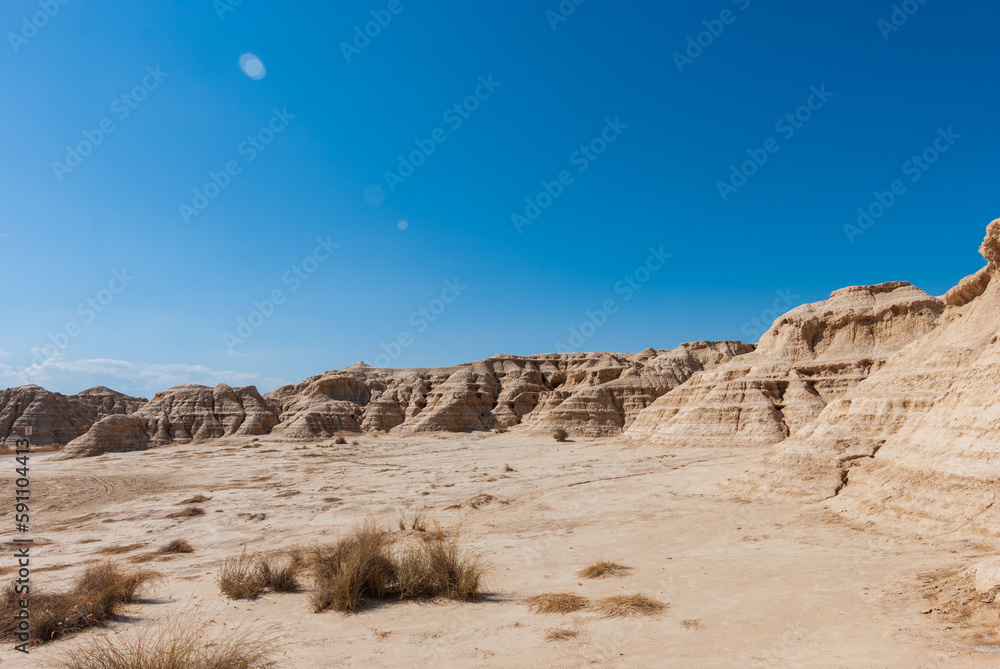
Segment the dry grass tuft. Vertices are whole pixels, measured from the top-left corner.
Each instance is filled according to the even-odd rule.
[[[566,641],[575,638],[579,635],[579,632],[565,629],[554,629],[556,628],[546,630],[545,639],[548,641]]]
[[[274,591],[283,593],[296,592],[301,588],[298,577],[302,564],[302,558],[300,553],[293,551],[289,557],[284,559],[273,556],[261,556],[259,566],[266,587]]]
[[[34,643],[43,643],[77,631],[100,625],[115,616],[120,610],[122,604],[134,602],[138,594],[145,586],[162,578],[161,574],[148,570],[126,571],[116,562],[105,561],[87,568],[76,580],[69,590],[61,592],[46,592],[33,589],[30,599],[30,610]],[[12,639],[17,630],[16,621],[13,616],[20,609],[18,600],[24,596],[16,593],[12,582],[4,591],[0,609],[0,636]]]
[[[601,560],[593,564],[578,572],[579,577],[591,579],[624,576],[628,574],[633,568],[613,562],[605,560]]]
[[[606,617],[634,617],[658,615],[668,607],[664,603],[639,594],[614,596],[602,599],[597,602],[595,609]]]
[[[176,503],[175,506],[180,506],[190,504],[199,504],[204,503],[211,500],[211,498],[200,493],[193,497],[181,502]]]
[[[554,439],[558,442],[566,442],[570,434],[565,429],[561,428],[557,428],[552,434]]]
[[[337,445],[345,445],[348,443],[347,442],[346,438],[342,436],[338,436],[335,440],[334,443]]]
[[[206,633],[202,626],[173,623],[163,628],[129,633],[113,637],[106,634],[94,637],[64,655],[56,665],[57,669],[269,669],[276,666],[274,644],[253,630],[238,628]]]
[[[316,612],[331,609],[343,612],[353,612],[366,601],[397,597],[402,599],[439,596],[461,601],[477,600],[481,597],[480,589],[488,567],[478,555],[461,550],[458,543],[458,531],[449,538],[440,528],[420,535],[421,541],[413,541],[401,546],[393,546],[391,535],[372,521],[367,521],[335,544],[315,547],[308,557],[315,587],[309,598]]]
[[[186,540],[176,539],[160,548],[157,552],[161,554],[168,554],[191,553],[195,550]]]
[[[524,600],[527,605],[536,613],[553,613],[566,614],[581,610],[587,607],[590,601],[587,598],[577,595],[569,593],[549,593],[530,597]]]
[[[681,622],[682,626],[686,629],[695,630],[700,629],[702,625],[702,619],[686,619]]]
[[[202,508],[195,506],[189,506],[179,511],[165,516],[169,519],[178,518],[184,518],[200,516],[206,513]]]
[[[107,555],[118,555],[134,551],[146,546],[142,543],[134,543],[136,544],[108,546],[100,549],[96,553]]]
[[[252,599],[257,597],[266,587],[265,575],[261,569],[260,556],[255,553],[247,553],[245,547],[240,555],[227,557],[218,573],[217,578],[221,593],[232,599]]]

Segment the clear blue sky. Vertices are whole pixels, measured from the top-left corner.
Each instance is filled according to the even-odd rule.
[[[0,260],[3,264],[5,326],[0,339],[0,386],[34,382],[67,393],[102,384],[147,396],[180,382],[256,384],[263,390],[359,361],[398,367],[448,365],[500,353],[531,354],[561,349],[632,351],[702,339],[757,339],[758,320],[849,285],[905,279],[937,295],[983,264],[976,251],[986,224],[1000,214],[997,174],[997,5],[910,0],[905,24],[889,2],[766,3],[755,0],[623,4],[587,0],[564,18],[557,2],[434,3],[409,0],[280,3],[189,0],[102,3],[11,0],[0,10],[2,109]],[[897,180],[898,197],[861,235],[844,229]],[[753,156],[768,160],[743,182],[731,170]],[[929,148],[933,164],[906,163]],[[418,151],[412,174],[398,159]],[[538,198],[544,180],[558,197]],[[66,155],[83,141],[84,157]],[[524,199],[548,206],[533,212]]]

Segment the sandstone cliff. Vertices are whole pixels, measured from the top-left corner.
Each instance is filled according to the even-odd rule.
[[[981,271],[965,279],[944,296],[945,309],[936,328],[889,358],[883,367],[826,407],[815,422],[780,444],[763,465],[733,482],[733,488],[749,493],[782,493],[814,500],[832,498],[828,506],[856,519],[903,519],[907,527],[935,531],[1000,532],[1000,505],[996,505],[1000,472],[1000,328],[1000,221],[992,222],[980,252],[990,263]]]
[[[767,446],[778,443],[815,419],[823,409],[884,364],[887,357],[932,330],[945,305],[942,301],[902,281],[871,286],[853,287],[835,291],[827,301],[803,305],[778,318],[761,339],[755,351],[695,375],[677,390],[664,396],[640,413],[626,434],[630,438],[675,446]]]
[[[22,437],[27,426],[33,428],[31,443],[38,446],[63,445],[88,431],[95,422],[107,415],[130,413],[147,401],[145,399],[132,397],[101,387],[89,389],[78,394],[69,396],[48,391],[36,385],[30,385],[0,391],[0,440],[7,441]]]
[[[620,434],[644,407],[688,379],[693,372],[711,368],[753,348],[739,342],[695,342],[670,351],[648,349],[637,354],[575,353],[523,356],[502,355],[456,367],[425,369],[379,369],[360,364],[305,380],[298,385],[282,387],[266,396],[280,410],[281,422],[274,433],[294,439],[325,437],[341,432],[394,430],[399,432],[462,431],[516,428],[542,433],[561,426],[572,434],[593,436]]]

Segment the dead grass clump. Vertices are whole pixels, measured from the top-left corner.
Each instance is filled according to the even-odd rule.
[[[87,568],[78,578],[69,590],[61,592],[32,591],[29,603],[33,633],[33,643],[44,643],[68,634],[99,625],[117,615],[122,604],[134,602],[143,587],[162,578],[161,574],[148,570],[126,571],[117,562],[105,561]],[[13,615],[20,609],[19,600],[25,596],[17,593],[12,582],[4,592],[0,608],[0,636],[12,638],[17,631],[17,622]]]
[[[557,428],[552,434],[554,439],[558,442],[566,442],[569,436],[568,432],[562,428]]]
[[[548,641],[566,641],[574,638],[578,636],[580,632],[564,629],[546,629],[545,639]]]
[[[425,532],[427,529],[427,524],[425,519],[425,515],[423,511],[415,511],[411,519],[408,521],[405,514],[401,514],[398,520],[398,526],[400,531],[407,531],[407,524],[411,530],[419,532]]]
[[[247,553],[245,547],[240,555],[227,557],[220,569],[217,576],[220,592],[231,599],[252,599],[258,596],[266,587],[266,576],[261,568],[260,556],[255,553]]]
[[[600,560],[578,572],[579,577],[591,579],[624,576],[628,574],[633,568],[613,562],[605,560]]]
[[[309,597],[315,612],[330,609],[343,612],[354,612],[366,599],[381,599],[388,593],[395,579],[395,568],[387,553],[389,542],[386,532],[370,521],[353,530],[349,535],[333,545],[319,546],[313,549],[310,560],[316,587]]]
[[[606,617],[631,617],[650,616],[660,614],[666,609],[667,605],[663,603],[640,594],[614,596],[602,599],[597,602],[595,609]]]
[[[449,537],[440,528],[420,535],[421,541],[410,541],[403,545],[392,545],[393,536],[369,520],[335,544],[315,547],[307,559],[313,576],[314,589],[310,597],[315,612],[331,609],[344,612],[353,612],[366,601],[395,597],[406,599],[424,597],[443,597],[460,601],[470,601],[481,598],[481,587],[488,567],[477,554],[461,550],[458,541],[458,531]]]
[[[204,509],[196,506],[189,506],[177,512],[167,515],[168,519],[193,517],[205,515]]]
[[[284,559],[273,556],[261,556],[259,566],[266,587],[276,592],[286,593],[298,591],[301,587],[298,578],[302,563],[301,555],[294,551],[289,557]]]
[[[190,553],[194,551],[194,548],[186,540],[176,539],[160,548],[157,552],[161,554],[169,554]]]
[[[684,619],[681,623],[685,629],[694,630],[700,629],[702,625],[702,619]]]
[[[348,443],[347,442],[346,438],[342,436],[338,436],[335,440],[334,444],[339,445],[345,445]]]
[[[195,496],[181,502],[174,504],[176,506],[180,506],[190,504],[199,504],[204,503],[211,500],[211,498],[199,493],[199,494]]]
[[[96,553],[107,555],[115,555],[122,554],[134,551],[145,546],[143,543],[134,543],[136,544],[108,546],[100,549]]]
[[[524,600],[527,605],[536,613],[554,613],[565,614],[575,612],[583,609],[587,607],[590,601],[587,598],[577,595],[569,593],[548,593],[530,597]]]
[[[276,666],[274,645],[269,640],[261,638],[259,633],[249,629],[227,629],[220,633],[206,633],[202,626],[172,623],[163,628],[143,631],[112,637],[106,634],[95,637],[64,655],[55,666],[62,669],[269,669]]]

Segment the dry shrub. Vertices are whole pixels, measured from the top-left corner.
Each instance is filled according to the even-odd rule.
[[[180,506],[190,504],[198,504],[206,502],[211,500],[211,498],[199,493],[193,497],[173,505]]]
[[[245,547],[240,555],[227,557],[220,569],[217,576],[220,592],[231,599],[252,599],[258,596],[266,587],[265,575],[261,567],[260,555],[253,553],[247,553]]]
[[[387,534],[371,520],[355,529],[338,543],[314,548],[310,560],[316,587],[310,596],[314,611],[318,612],[328,609],[344,612],[354,612],[367,598],[381,599],[388,593],[395,579],[395,568],[388,555],[389,540]]]
[[[338,436],[335,440],[334,444],[339,445],[345,445],[348,443],[347,442],[346,438],[342,436]]]
[[[192,553],[195,549],[186,540],[176,539],[161,547],[156,553],[165,554]]]
[[[298,577],[302,562],[301,555],[297,552],[293,552],[289,557],[283,559],[272,555],[260,557],[259,567],[266,587],[276,592],[288,593],[297,591],[301,588]]]
[[[184,518],[205,515],[204,509],[196,506],[188,506],[180,511],[167,515],[167,518],[171,519],[178,518]]]
[[[578,572],[578,576],[590,579],[603,578],[627,575],[633,568],[613,562],[605,560],[600,560]]]
[[[69,590],[61,592],[31,591],[30,608],[34,643],[43,643],[74,632],[99,625],[117,615],[122,604],[134,602],[143,587],[162,578],[161,574],[148,570],[125,571],[117,562],[105,561],[87,568],[76,580]],[[0,610],[0,636],[12,638],[17,630],[14,615],[19,609],[19,599],[25,596],[15,593],[15,584],[11,583],[4,592]]]
[[[315,612],[331,609],[344,612],[353,612],[366,601],[383,599],[392,596],[404,599],[440,596],[460,601],[476,600],[482,596],[480,590],[487,568],[478,555],[461,550],[458,543],[458,532],[448,538],[440,528],[420,535],[422,540],[393,547],[392,536],[372,521],[367,521],[335,544],[315,547],[308,558],[314,581],[314,589],[310,597]]]
[[[700,629],[702,625],[702,619],[686,619],[681,622],[682,626],[686,629],[690,629],[695,630]]]
[[[566,614],[581,610],[587,607],[590,601],[587,598],[577,595],[569,593],[549,593],[530,597],[524,600],[527,605],[536,613],[555,613]]]
[[[221,632],[206,632],[202,626],[180,624],[175,622],[162,628],[131,632],[113,637],[106,634],[94,637],[64,655],[55,666],[59,669],[268,669],[276,666],[274,644],[252,629],[228,628]]]
[[[564,442],[568,440],[569,434],[564,428],[558,428],[553,431],[553,438],[558,442]]]
[[[547,629],[545,636],[546,641],[566,641],[578,636],[580,632],[564,629]]]
[[[405,531],[408,525],[411,530],[419,532],[425,532],[427,529],[427,524],[425,518],[425,513],[422,511],[415,511],[411,519],[408,521],[405,514],[401,514],[398,520],[398,526],[400,531]]]
[[[660,614],[666,609],[667,605],[663,603],[640,594],[607,597],[598,601],[595,608],[606,617],[629,617],[650,616]]]

